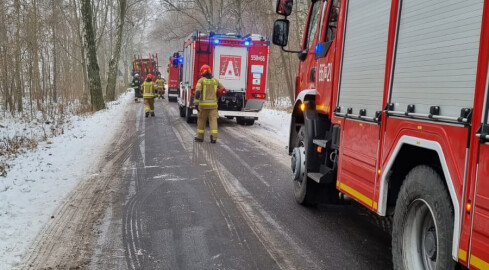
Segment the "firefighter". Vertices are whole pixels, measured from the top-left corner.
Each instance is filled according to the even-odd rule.
[[[163,99],[166,97],[164,97],[165,91],[165,87],[164,89],[165,82],[164,78],[162,78],[160,74],[158,74],[158,78],[156,79],[155,83],[157,90],[156,92],[158,93],[159,97]]]
[[[200,70],[201,76],[196,85],[195,106],[198,112],[197,129],[197,136],[193,139],[198,142],[203,142],[207,120],[209,120],[210,132],[210,137],[211,143],[216,143],[218,132],[218,126],[217,122],[218,116],[218,106],[217,101],[218,89],[223,89],[224,87],[220,81],[214,78],[213,79],[211,68],[207,65],[203,65]]]
[[[151,113],[151,116],[155,116],[154,109],[155,90],[155,86],[153,82],[153,78],[152,74],[148,74],[142,86],[144,103],[145,113],[145,117],[148,117]]]
[[[133,88],[135,92],[135,102],[138,103],[140,98],[142,97],[141,94],[141,88],[140,90],[141,85],[141,81],[139,77],[139,74],[135,73],[131,85]]]

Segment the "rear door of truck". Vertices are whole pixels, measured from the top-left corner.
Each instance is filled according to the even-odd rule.
[[[246,92],[248,51],[246,47],[234,47],[218,45],[214,48],[214,58],[213,69],[214,77],[218,79],[228,91],[237,92]]]

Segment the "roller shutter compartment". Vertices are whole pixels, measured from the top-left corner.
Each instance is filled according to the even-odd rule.
[[[348,108],[352,108],[352,114],[360,114],[360,110],[366,110],[366,116],[375,117],[375,111],[382,111],[382,100],[384,87],[387,41],[391,1],[381,0],[350,0],[348,4],[342,65],[338,104],[342,113],[346,113]]]
[[[458,118],[462,108],[472,108],[473,103],[482,18],[483,0],[462,1],[456,0],[438,0],[434,1],[414,0],[408,1],[402,1],[399,21],[396,53],[391,90],[390,103],[394,104],[394,111],[406,111],[408,105],[415,105],[414,113],[429,114],[431,106],[440,106],[439,115]]]

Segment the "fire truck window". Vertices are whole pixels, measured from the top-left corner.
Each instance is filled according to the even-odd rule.
[[[307,47],[304,49],[308,49],[312,47],[311,46],[317,31],[317,25],[319,14],[320,9],[321,1],[317,1],[313,3],[313,6],[309,23],[308,32]]]
[[[336,36],[337,32],[337,24],[339,9],[339,0],[335,0],[332,7],[331,7],[329,19],[328,23],[328,27],[326,35],[326,42],[328,42],[334,40]]]
[[[326,10],[328,4],[327,1],[324,1],[324,4],[321,12],[320,23],[319,33],[321,34],[323,32],[324,22]]]

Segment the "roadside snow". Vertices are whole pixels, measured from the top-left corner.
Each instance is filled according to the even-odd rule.
[[[271,139],[274,143],[284,147],[288,144],[291,113],[284,111],[264,108],[260,112],[257,120],[254,126],[246,127],[248,129],[252,132],[262,137]]]
[[[51,219],[54,212],[64,199],[77,185],[80,180],[85,179],[89,175],[97,173],[96,166],[113,138],[113,131],[117,130],[123,123],[123,112],[134,93],[126,93],[116,101],[108,104],[108,109],[96,113],[90,116],[81,117],[73,116],[69,120],[73,127],[65,130],[64,134],[50,139],[46,142],[40,143],[35,151],[25,153],[20,155],[11,162],[11,167],[6,178],[0,177],[0,269],[10,269],[20,262],[21,258],[45,224]]]

